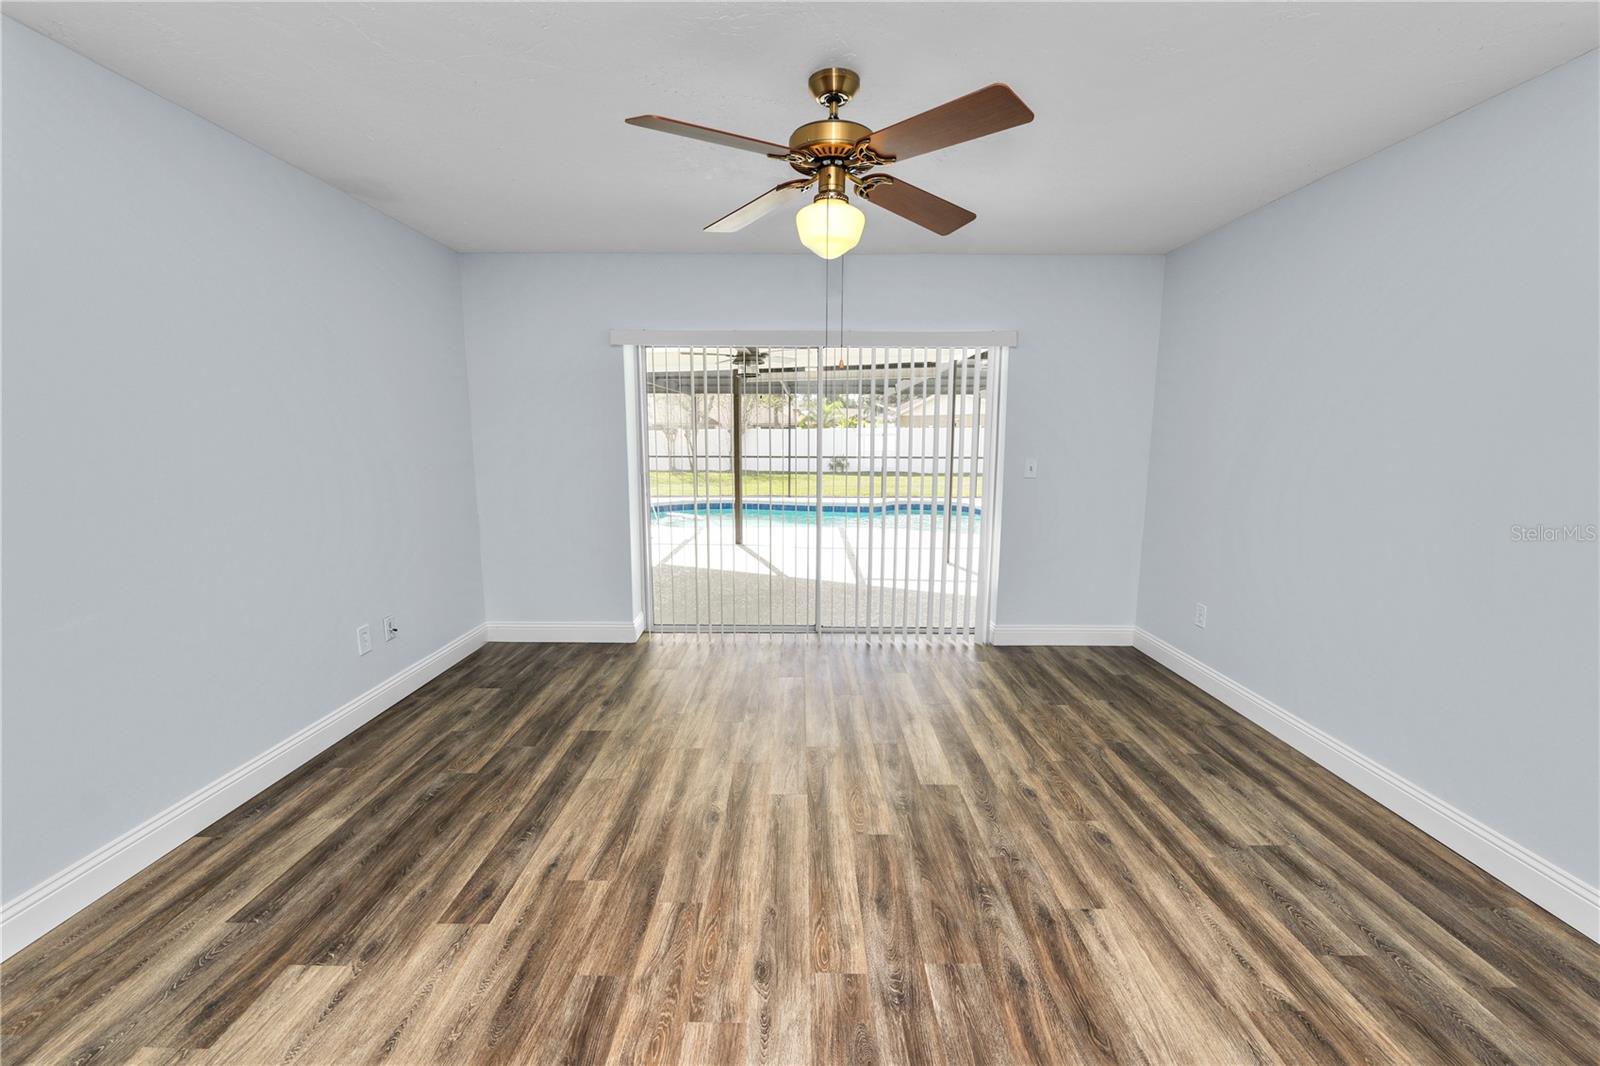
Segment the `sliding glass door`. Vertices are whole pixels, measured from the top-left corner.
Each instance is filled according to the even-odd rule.
[[[985,530],[986,468],[993,449],[990,399],[999,371],[998,350],[988,348],[642,347],[636,349],[641,385],[650,627],[666,631],[851,632],[966,637],[983,630],[989,551]]]

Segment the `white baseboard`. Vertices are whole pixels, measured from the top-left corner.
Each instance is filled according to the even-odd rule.
[[[996,645],[1023,646],[1126,646],[1134,643],[1134,627],[1130,625],[1018,625],[996,623],[992,628],[992,643]]]
[[[1600,942],[1600,890],[1514,841],[1367,756],[1144,629],[1137,628],[1132,641],[1135,647],[1263,728],[1587,936]]]
[[[478,626],[103,846],[0,908],[0,959],[9,956],[134,875],[189,838],[465,658],[485,643],[485,626]]]
[[[487,622],[487,640],[494,642],[572,643],[632,643],[638,640],[644,629],[644,619],[642,613],[629,622]]]

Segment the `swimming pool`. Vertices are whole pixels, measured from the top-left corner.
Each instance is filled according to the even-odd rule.
[[[871,504],[843,503],[823,503],[823,527],[852,526],[868,520],[887,525],[886,519],[892,519],[895,525],[925,528],[936,519],[942,521],[946,510],[944,504],[919,501],[898,501]],[[717,524],[732,524],[733,504],[728,501],[682,501],[652,504],[651,522],[664,527],[692,526],[696,520]],[[746,503],[742,509],[746,523],[803,526],[813,526],[816,522],[816,504],[807,502]],[[954,522],[965,524],[969,519],[974,524],[981,523],[981,509],[957,503],[950,508]]]

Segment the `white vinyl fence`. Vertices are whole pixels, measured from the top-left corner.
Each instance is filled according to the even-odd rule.
[[[979,435],[958,427],[954,455],[950,454],[949,427],[925,426],[832,427],[821,430],[821,446],[828,472],[865,472],[874,467],[909,473],[944,472],[955,459],[958,469],[968,469],[960,461],[970,459],[981,446]],[[649,452],[654,470],[691,471],[731,471],[731,429],[671,430],[656,428],[649,432]],[[778,429],[746,429],[743,444],[745,471],[814,471],[818,442],[815,428]]]

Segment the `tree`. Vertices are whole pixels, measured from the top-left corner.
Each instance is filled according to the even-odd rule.
[[[849,412],[843,399],[833,399],[825,402],[823,409],[824,417],[824,426],[828,428],[839,428],[859,426],[859,418],[854,414]],[[801,400],[801,413],[795,424],[801,428],[815,428],[817,424],[814,400]]]
[[[785,411],[790,399],[786,394],[771,392],[761,392],[747,400],[747,408],[752,414],[750,425],[765,428],[778,428],[781,424],[780,412]],[[759,411],[762,417],[758,418],[753,416]]]

